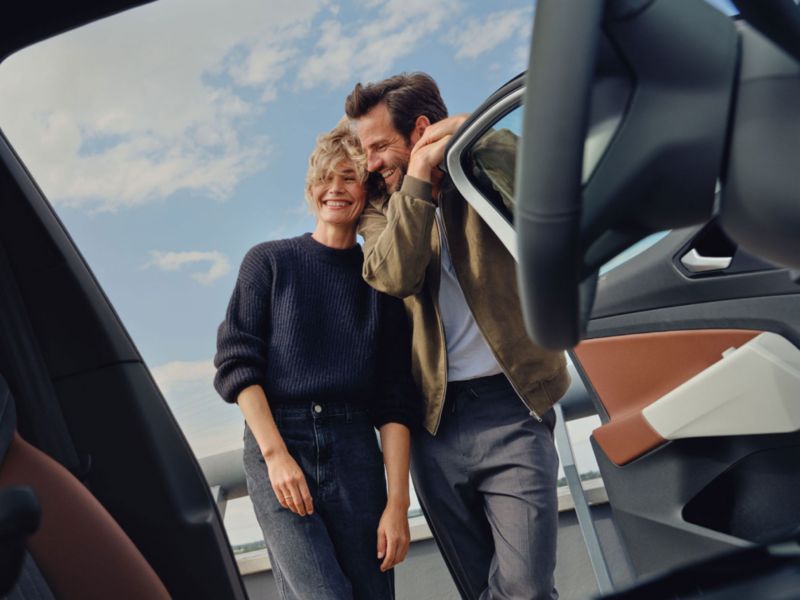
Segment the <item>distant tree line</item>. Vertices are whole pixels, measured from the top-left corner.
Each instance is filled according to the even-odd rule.
[[[595,470],[594,470],[580,474],[581,481],[587,481],[597,479],[601,477],[600,471]],[[557,487],[566,487],[568,484],[565,476],[558,479],[557,483]]]

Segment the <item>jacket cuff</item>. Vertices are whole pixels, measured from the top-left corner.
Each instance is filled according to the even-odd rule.
[[[433,187],[432,183],[423,181],[412,176],[406,175],[403,180],[400,192],[406,195],[432,203],[432,195]]]

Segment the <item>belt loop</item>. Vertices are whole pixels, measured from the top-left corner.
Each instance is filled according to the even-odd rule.
[[[352,424],[353,420],[352,414],[351,407],[350,403],[345,403],[346,417],[346,423],[348,424]]]
[[[282,407],[278,406],[276,409],[276,417],[275,415],[276,426],[280,429],[282,426]]]

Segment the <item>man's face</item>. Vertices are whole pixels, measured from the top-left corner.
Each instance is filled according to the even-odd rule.
[[[362,145],[367,150],[368,164],[368,171],[373,172],[378,172],[383,176],[386,183],[388,192],[392,193],[400,189],[408,164],[413,143],[409,144],[406,139],[394,129],[389,112],[382,102],[357,121],[357,129]]]

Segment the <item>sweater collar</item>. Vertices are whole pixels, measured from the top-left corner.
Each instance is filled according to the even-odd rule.
[[[318,260],[334,265],[346,267],[355,267],[360,268],[363,263],[363,253],[360,244],[348,249],[338,249],[327,246],[317,241],[313,238],[311,233],[306,233],[295,239],[297,239],[301,248]]]

